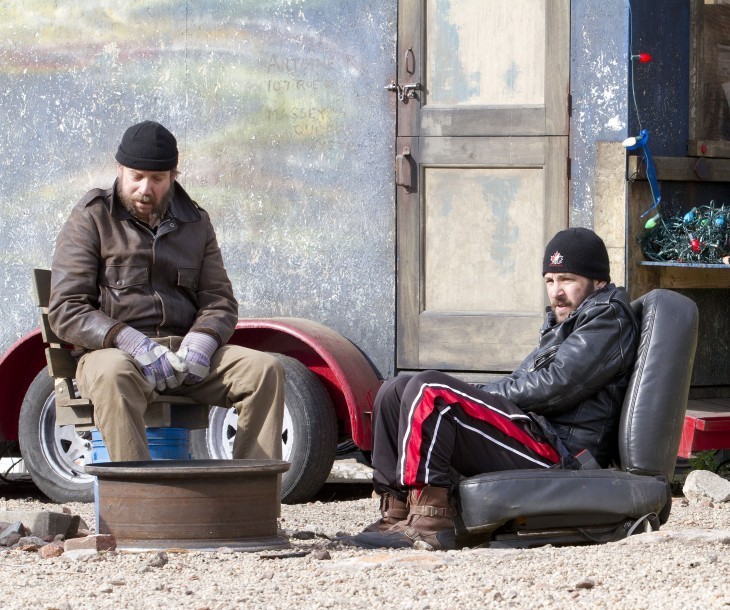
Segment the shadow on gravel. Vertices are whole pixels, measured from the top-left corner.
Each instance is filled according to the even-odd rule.
[[[326,483],[320,491],[319,491],[312,501],[331,502],[364,499],[371,497],[373,490],[373,486],[371,481],[354,481],[343,483]]]
[[[36,500],[40,502],[47,503],[51,502],[36,486],[31,480],[12,480],[0,482],[0,497],[8,499],[25,499]]]

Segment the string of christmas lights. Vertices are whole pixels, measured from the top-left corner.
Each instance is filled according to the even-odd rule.
[[[639,238],[644,255],[651,261],[668,261],[688,263],[722,264],[722,257],[730,254],[730,232],[727,227],[730,222],[730,209],[723,204],[718,208],[712,200],[709,205],[697,206],[682,216],[674,216],[666,219],[657,214],[646,223],[646,229]]]

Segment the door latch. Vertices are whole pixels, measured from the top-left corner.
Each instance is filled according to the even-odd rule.
[[[422,90],[422,86],[420,82],[401,85],[392,80],[391,83],[384,87],[386,90],[396,92],[398,96],[399,101],[407,102],[410,99],[414,99],[416,96],[416,91]]]

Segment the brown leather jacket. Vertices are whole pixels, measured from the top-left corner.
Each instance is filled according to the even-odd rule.
[[[183,336],[190,330],[212,334],[223,344],[231,338],[238,318],[238,308],[209,216],[187,194],[176,181],[174,195],[167,214],[155,233],[131,216],[116,198],[115,189],[95,189],[86,194],[74,208],[58,236],[53,260],[49,318],[52,329],[63,340],[87,350],[109,347],[122,322],[152,337]]]

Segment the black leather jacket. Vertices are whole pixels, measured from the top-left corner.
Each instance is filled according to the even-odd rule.
[[[558,325],[550,308],[540,332],[539,345],[510,376],[479,387],[485,391],[503,396],[533,416],[544,427],[545,419],[572,454],[588,449],[602,467],[608,466],[615,455],[620,414],[624,397],[636,355],[639,327],[625,290],[609,284],[585,300],[566,320]]]

